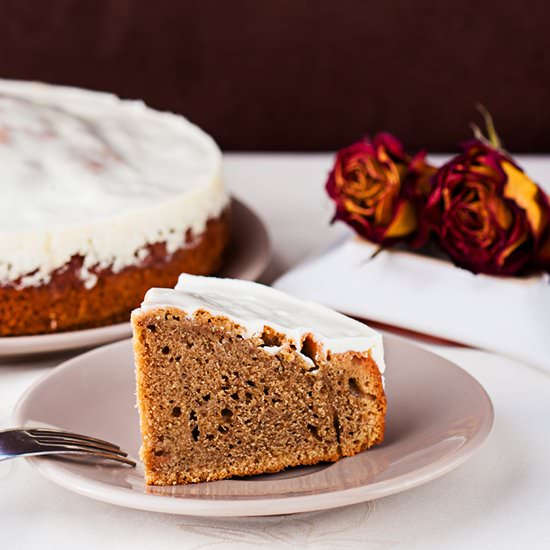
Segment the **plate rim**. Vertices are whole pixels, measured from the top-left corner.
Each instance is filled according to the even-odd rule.
[[[57,333],[0,337],[0,359],[8,358],[37,357],[41,355],[80,349],[84,350],[92,346],[99,346],[118,341],[131,335],[131,328],[130,321],[79,330],[58,332]],[[239,277],[245,280],[258,280],[267,268],[272,256],[272,242],[267,226],[261,216],[247,204],[230,194],[232,209],[241,209],[249,219],[254,219],[260,230],[257,237],[262,243],[262,248],[266,250],[261,262]],[[29,351],[26,349],[29,345],[33,349]]]
[[[480,393],[486,412],[477,431],[464,445],[431,463],[392,478],[355,487],[306,495],[289,494],[282,497],[245,497],[241,498],[192,496],[178,497],[164,495],[140,493],[132,489],[117,487],[105,490],[106,483],[95,481],[57,467],[55,461],[42,458],[27,458],[34,468],[52,482],[68,490],[96,500],[129,508],[155,512],[204,517],[243,517],[276,515],[325,510],[372,500],[399,493],[429,482],[450,472],[469,460],[483,445],[493,432],[495,416],[494,406],[486,390],[477,379],[460,366],[440,355],[399,337],[384,335],[385,343],[397,342],[435,356],[445,364],[445,368],[457,369]],[[37,380],[21,395],[13,410],[12,421],[16,426],[23,425],[22,409],[35,391],[51,377],[55,376],[81,362],[84,357],[107,352],[107,348],[129,345],[129,338],[90,350],[65,361]],[[329,494],[330,498],[319,498]]]

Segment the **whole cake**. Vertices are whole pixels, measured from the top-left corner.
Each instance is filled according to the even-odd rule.
[[[384,361],[381,336],[365,325],[317,304],[300,300],[263,285],[238,280],[182,275],[176,289],[150,289],[140,308],[132,313],[137,383],[137,397],[142,433],[141,458],[145,467],[146,483],[154,485],[183,484],[278,471],[286,467],[330,461],[358,453],[382,441],[384,434],[386,402],[383,386]]]
[[[221,154],[213,139],[181,116],[152,110],[139,101],[123,101],[112,95],[30,82],[0,81],[0,336],[44,333],[96,326],[125,320],[150,286],[173,286],[180,272],[208,274],[219,268],[223,250],[228,238],[228,197],[221,180]]]

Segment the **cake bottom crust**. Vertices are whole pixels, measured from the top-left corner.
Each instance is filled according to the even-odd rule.
[[[223,252],[229,239],[229,212],[227,209],[220,217],[209,220],[203,233],[198,236],[188,234],[184,245],[171,255],[167,255],[165,242],[156,243],[148,246],[146,259],[139,265],[127,267],[115,273],[110,268],[99,270],[90,270],[97,278],[96,284],[88,289],[79,276],[83,263],[83,256],[74,256],[68,264],[53,273],[48,284],[37,286],[18,288],[14,285],[0,286],[0,336],[33,335],[91,328],[129,320],[129,313],[139,305],[146,291],[152,287],[174,287],[181,272],[202,275],[214,274],[222,265]]]

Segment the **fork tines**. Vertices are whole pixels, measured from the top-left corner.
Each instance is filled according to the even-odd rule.
[[[49,448],[57,448],[73,453],[91,454],[97,457],[115,460],[131,466],[137,465],[133,460],[126,458],[129,455],[118,446],[107,441],[80,434],[77,434],[61,430],[45,428],[24,429],[30,437],[39,445],[43,445]]]
[[[97,444],[112,449],[117,450],[121,447],[107,441],[80,434],[69,432],[63,430],[46,428],[34,428],[25,430],[28,434],[36,438],[40,437],[49,437],[62,439],[63,438],[79,441],[87,442],[93,444]]]

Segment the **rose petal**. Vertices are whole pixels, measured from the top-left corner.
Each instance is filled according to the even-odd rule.
[[[549,230],[545,239],[543,239],[542,243],[538,250],[534,263],[538,266],[550,273],[550,232]]]
[[[415,231],[417,227],[417,219],[416,212],[411,202],[407,201],[403,201],[399,207],[392,222],[385,233],[385,238],[397,238],[411,233]]]
[[[539,193],[539,187],[524,173],[508,162],[503,162],[502,166],[507,178],[504,190],[504,195],[513,200],[522,208],[526,211],[527,217],[536,236],[540,236],[543,228],[543,214],[541,206],[537,201]]]

